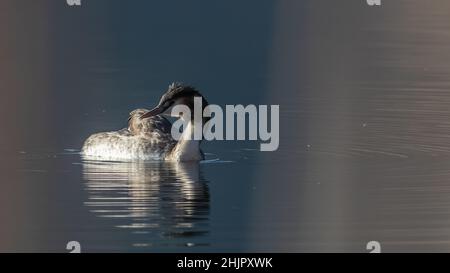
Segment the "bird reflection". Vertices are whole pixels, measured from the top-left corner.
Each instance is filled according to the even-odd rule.
[[[93,213],[99,217],[114,219],[115,226],[122,229],[128,229],[134,233],[151,234],[145,237],[147,240],[155,239],[149,244],[170,244],[173,240],[177,243],[183,243],[177,240],[185,238],[193,239],[203,237],[209,233],[209,218],[210,202],[208,182],[202,177],[198,163],[142,162],[109,162],[84,160],[83,165],[83,173],[89,200],[85,204]],[[190,246],[195,243],[185,242]],[[201,244],[205,244],[203,240]]]

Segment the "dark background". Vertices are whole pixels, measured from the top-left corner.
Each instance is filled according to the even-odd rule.
[[[364,0],[334,1],[317,0],[203,1],[148,1],[84,0],[81,7],[68,7],[64,1],[1,0],[0,8],[0,113],[3,118],[0,140],[0,251],[65,251],[65,242],[79,239],[86,251],[351,251],[364,252],[367,241],[378,240],[385,251],[449,251],[449,194],[450,113],[450,4],[445,0],[383,1],[381,7],[369,7]],[[86,167],[77,153],[86,137],[95,132],[123,128],[129,111],[138,107],[152,107],[173,80],[189,83],[198,87],[212,104],[280,104],[280,148],[277,152],[261,153],[257,142],[213,142],[204,144],[204,150],[217,156],[223,163],[201,165],[201,172],[209,188],[209,214],[199,222],[207,232],[189,237],[160,236],[165,230],[148,228],[140,235],[118,227],[121,220],[104,219],[89,209],[91,179],[86,178]],[[151,203],[145,208],[159,211]]]

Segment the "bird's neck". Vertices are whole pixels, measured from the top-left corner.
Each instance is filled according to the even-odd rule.
[[[201,140],[195,140],[194,133],[196,128],[201,128],[201,123],[197,123],[191,120],[187,122],[187,125],[180,137],[180,138],[172,151],[170,156],[172,160],[179,161],[199,161],[203,159],[203,155],[200,149],[200,144]]]

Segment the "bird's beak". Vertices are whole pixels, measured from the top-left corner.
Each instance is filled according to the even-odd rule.
[[[162,113],[166,109],[163,109],[163,107],[158,106],[149,111],[143,114],[140,118],[141,119],[149,118],[150,117],[155,116]]]

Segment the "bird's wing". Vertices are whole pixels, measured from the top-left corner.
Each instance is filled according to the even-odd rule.
[[[145,109],[136,109],[131,112],[128,121],[128,129],[133,135],[142,134],[142,133],[146,134],[150,133],[167,134],[171,134],[171,126],[172,126],[171,122],[164,117],[160,115],[155,116],[143,119],[140,119],[141,116],[149,110]]]

